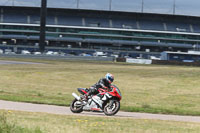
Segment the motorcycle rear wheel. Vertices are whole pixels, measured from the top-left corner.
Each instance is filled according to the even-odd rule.
[[[74,99],[70,105],[70,110],[74,113],[81,113],[83,110],[83,105],[82,104],[78,104],[79,101],[76,99]]]
[[[120,107],[120,102],[117,100],[113,100],[111,105],[110,106],[111,101],[106,104],[104,108],[104,114],[108,116],[110,116],[114,115],[119,111]]]

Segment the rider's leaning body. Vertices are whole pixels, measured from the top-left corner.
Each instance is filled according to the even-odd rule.
[[[112,87],[111,89],[111,84],[114,80],[114,76],[112,74],[108,73],[105,75],[105,78],[101,78],[97,83],[90,87],[90,88],[87,94],[85,95],[88,96],[92,95],[96,95],[100,92],[98,91],[101,87],[101,89],[104,89],[108,91],[111,91]]]

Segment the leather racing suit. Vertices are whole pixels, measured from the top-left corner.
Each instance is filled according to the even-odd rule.
[[[100,88],[105,89],[109,91],[111,91],[111,85],[107,79],[105,78],[101,78],[97,83],[90,87],[90,88],[87,95],[90,96],[91,95],[95,95],[99,93],[98,89]]]

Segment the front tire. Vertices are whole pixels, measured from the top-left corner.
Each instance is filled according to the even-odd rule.
[[[74,113],[81,113],[83,110],[83,105],[80,103],[81,102],[76,99],[74,99],[70,105],[70,110]]]
[[[103,111],[104,109],[104,114],[108,116],[110,116],[114,115],[119,111],[120,107],[120,102],[117,100],[111,100],[105,105]]]

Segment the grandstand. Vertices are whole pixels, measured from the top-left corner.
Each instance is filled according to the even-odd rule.
[[[66,53],[71,53],[73,52],[77,54],[83,53],[91,53],[95,51],[102,51],[110,53],[116,53],[122,56],[126,56],[148,58],[152,55],[159,57],[162,51],[177,51],[186,52],[192,49],[199,49],[200,39],[200,17],[179,15],[160,14],[148,13],[138,13],[118,11],[107,11],[83,9],[68,9],[48,8],[46,35],[46,49],[56,51],[62,51]],[[27,7],[5,6],[0,6],[0,49],[11,49],[16,52],[24,49],[28,49],[34,51],[39,51],[39,46],[38,48],[40,29],[40,7]]]

